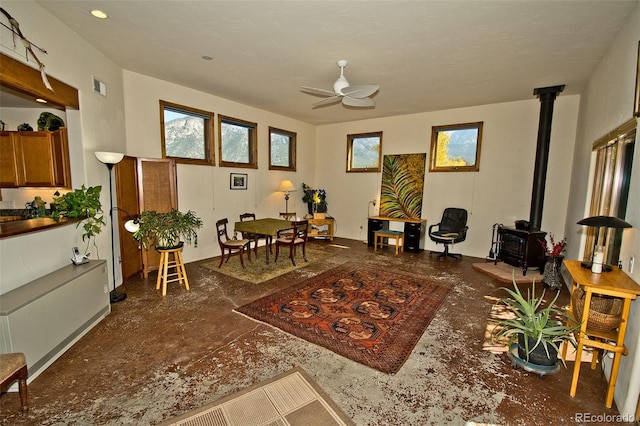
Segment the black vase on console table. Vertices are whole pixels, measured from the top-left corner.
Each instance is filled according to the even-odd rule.
[[[546,261],[546,255],[543,247],[546,245],[546,232],[542,231],[531,230],[500,226],[498,233],[500,244],[498,256],[499,259],[512,266],[521,267],[524,275],[526,275],[528,268],[538,268],[543,274]]]

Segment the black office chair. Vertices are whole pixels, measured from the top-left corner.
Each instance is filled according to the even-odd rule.
[[[442,243],[445,247],[444,252],[434,251],[430,251],[429,257],[434,253],[438,253],[438,260],[444,257],[451,257],[457,260],[462,260],[462,254],[449,253],[449,246],[465,240],[468,228],[466,225],[468,215],[466,209],[456,208],[446,208],[443,213],[440,223],[431,225],[428,232],[429,238],[437,244]]]

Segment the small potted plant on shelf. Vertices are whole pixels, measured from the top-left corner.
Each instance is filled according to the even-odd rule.
[[[202,226],[203,222],[191,209],[187,213],[183,213],[175,209],[169,212],[144,211],[140,214],[140,218],[135,220],[133,238],[138,241],[146,248],[150,245],[160,248],[173,248],[178,247],[185,242],[190,243],[194,241],[197,247],[197,230]]]
[[[573,335],[580,325],[569,325],[578,323],[566,311],[553,307],[560,293],[558,291],[549,304],[543,305],[545,289],[539,298],[535,296],[535,281],[525,297],[513,279],[514,290],[502,288],[510,296],[499,299],[495,304],[502,304],[513,314],[509,317],[497,320],[491,334],[493,343],[506,338],[510,352],[513,344],[517,346],[518,358],[530,364],[547,367],[558,365],[558,353],[563,342],[570,343],[575,347],[577,345]]]
[[[102,228],[105,224],[102,207],[100,199],[101,186],[89,187],[82,185],[81,188],[68,192],[62,195],[57,191],[54,194],[52,205],[51,217],[58,222],[63,217],[70,219],[81,219],[75,227],[82,225],[83,229],[82,237],[83,241],[87,240],[87,249],[84,250],[86,254],[90,241],[101,232]]]

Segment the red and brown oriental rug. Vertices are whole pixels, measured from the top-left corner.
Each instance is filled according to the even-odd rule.
[[[433,281],[428,278],[394,270],[361,265],[356,263],[346,263],[294,286],[284,289],[240,307],[236,311],[268,324],[355,361],[386,373],[396,373],[403,365],[450,290],[448,286]]]

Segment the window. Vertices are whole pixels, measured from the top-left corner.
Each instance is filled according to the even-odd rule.
[[[273,170],[296,171],[296,133],[271,127],[269,127],[269,170]]]
[[[432,132],[431,147],[430,172],[445,171],[445,172],[470,171],[479,171],[480,152],[482,136],[483,122],[477,122],[442,126],[432,126]]]
[[[214,165],[213,136],[213,113],[160,100],[161,144],[163,158],[171,158],[180,163]]]
[[[257,124],[242,120],[219,115],[219,166],[231,167],[258,168],[257,157]]]
[[[635,145],[635,118],[615,130],[594,143],[593,150],[596,154],[594,177],[592,189],[592,196],[589,216],[613,216],[624,219],[626,214],[630,183],[630,179]],[[600,233],[598,237],[598,245],[605,245],[605,265],[616,265],[619,260],[623,229],[589,227],[587,231],[587,240],[583,255],[585,260],[591,259],[596,232]]]
[[[347,172],[381,172],[382,142],[382,132],[367,133],[347,135]]]

